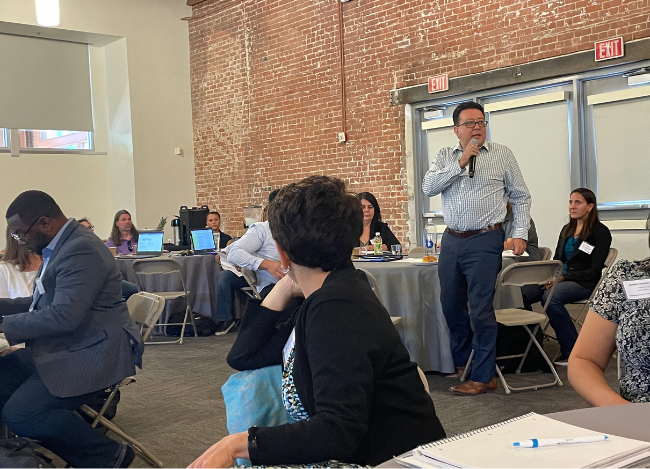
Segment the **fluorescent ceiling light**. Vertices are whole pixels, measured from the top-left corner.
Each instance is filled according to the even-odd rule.
[[[60,22],[59,0],[35,0],[36,8],[37,23],[42,26],[52,27],[53,26],[58,26]]]

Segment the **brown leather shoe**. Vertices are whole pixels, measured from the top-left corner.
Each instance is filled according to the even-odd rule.
[[[457,379],[460,380],[465,370],[465,367],[456,367],[456,371],[455,372],[451,374],[445,375],[445,378],[453,379]]]
[[[496,378],[492,378],[490,382],[486,383],[469,380],[459,385],[455,386],[449,388],[451,392],[457,395],[476,395],[488,392],[494,391],[497,387],[497,382]]]

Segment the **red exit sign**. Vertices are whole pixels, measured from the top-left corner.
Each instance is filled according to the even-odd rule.
[[[600,61],[612,59],[622,57],[624,54],[624,43],[622,37],[615,38],[597,42],[595,44],[595,60]]]
[[[443,74],[428,78],[428,87],[429,93],[432,93],[449,90],[448,74]]]

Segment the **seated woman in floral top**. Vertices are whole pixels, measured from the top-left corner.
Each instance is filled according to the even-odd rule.
[[[615,405],[642,402],[650,402],[650,349],[648,345],[648,335],[650,331],[650,295],[638,295],[638,299],[627,299],[634,293],[629,281],[646,280],[650,287],[650,258],[640,261],[632,261],[622,260],[615,264],[600,286],[594,298],[592,305],[569,360],[568,376],[573,387],[583,399],[593,406]],[[626,364],[626,375],[619,381],[620,395],[610,388],[603,373],[616,349]],[[646,225],[650,228],[650,217]]]

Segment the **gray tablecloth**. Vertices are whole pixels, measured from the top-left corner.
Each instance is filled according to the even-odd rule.
[[[455,369],[450,350],[449,332],[440,303],[440,288],[438,276],[438,268],[436,264],[420,266],[398,262],[355,262],[355,267],[367,270],[376,278],[383,302],[391,316],[398,316],[403,319],[397,327],[403,342],[410,354],[411,358],[424,371],[437,371],[451,374]]]
[[[193,256],[173,256],[179,263],[186,277],[186,286],[190,293],[190,303],[192,311],[203,316],[214,318],[217,298],[216,291],[216,281],[218,273],[222,271],[221,266],[216,263],[213,255],[197,255]],[[131,282],[136,283],[131,259],[117,258],[117,262],[124,279]],[[180,282],[174,285],[162,285],[156,275],[150,280],[153,284],[144,286],[147,291],[181,290]]]
[[[437,264],[421,265],[410,264],[402,261],[384,262],[364,262],[354,261],[355,267],[365,269],[374,274],[380,289],[383,302],[391,316],[398,316],[403,319],[398,326],[403,342],[413,359],[423,371],[437,371],[451,374],[455,369],[451,354],[449,332],[440,302],[440,288]],[[507,287],[502,290],[500,308],[522,308],[523,304],[520,287]],[[514,259],[503,259],[503,267],[512,264]]]

